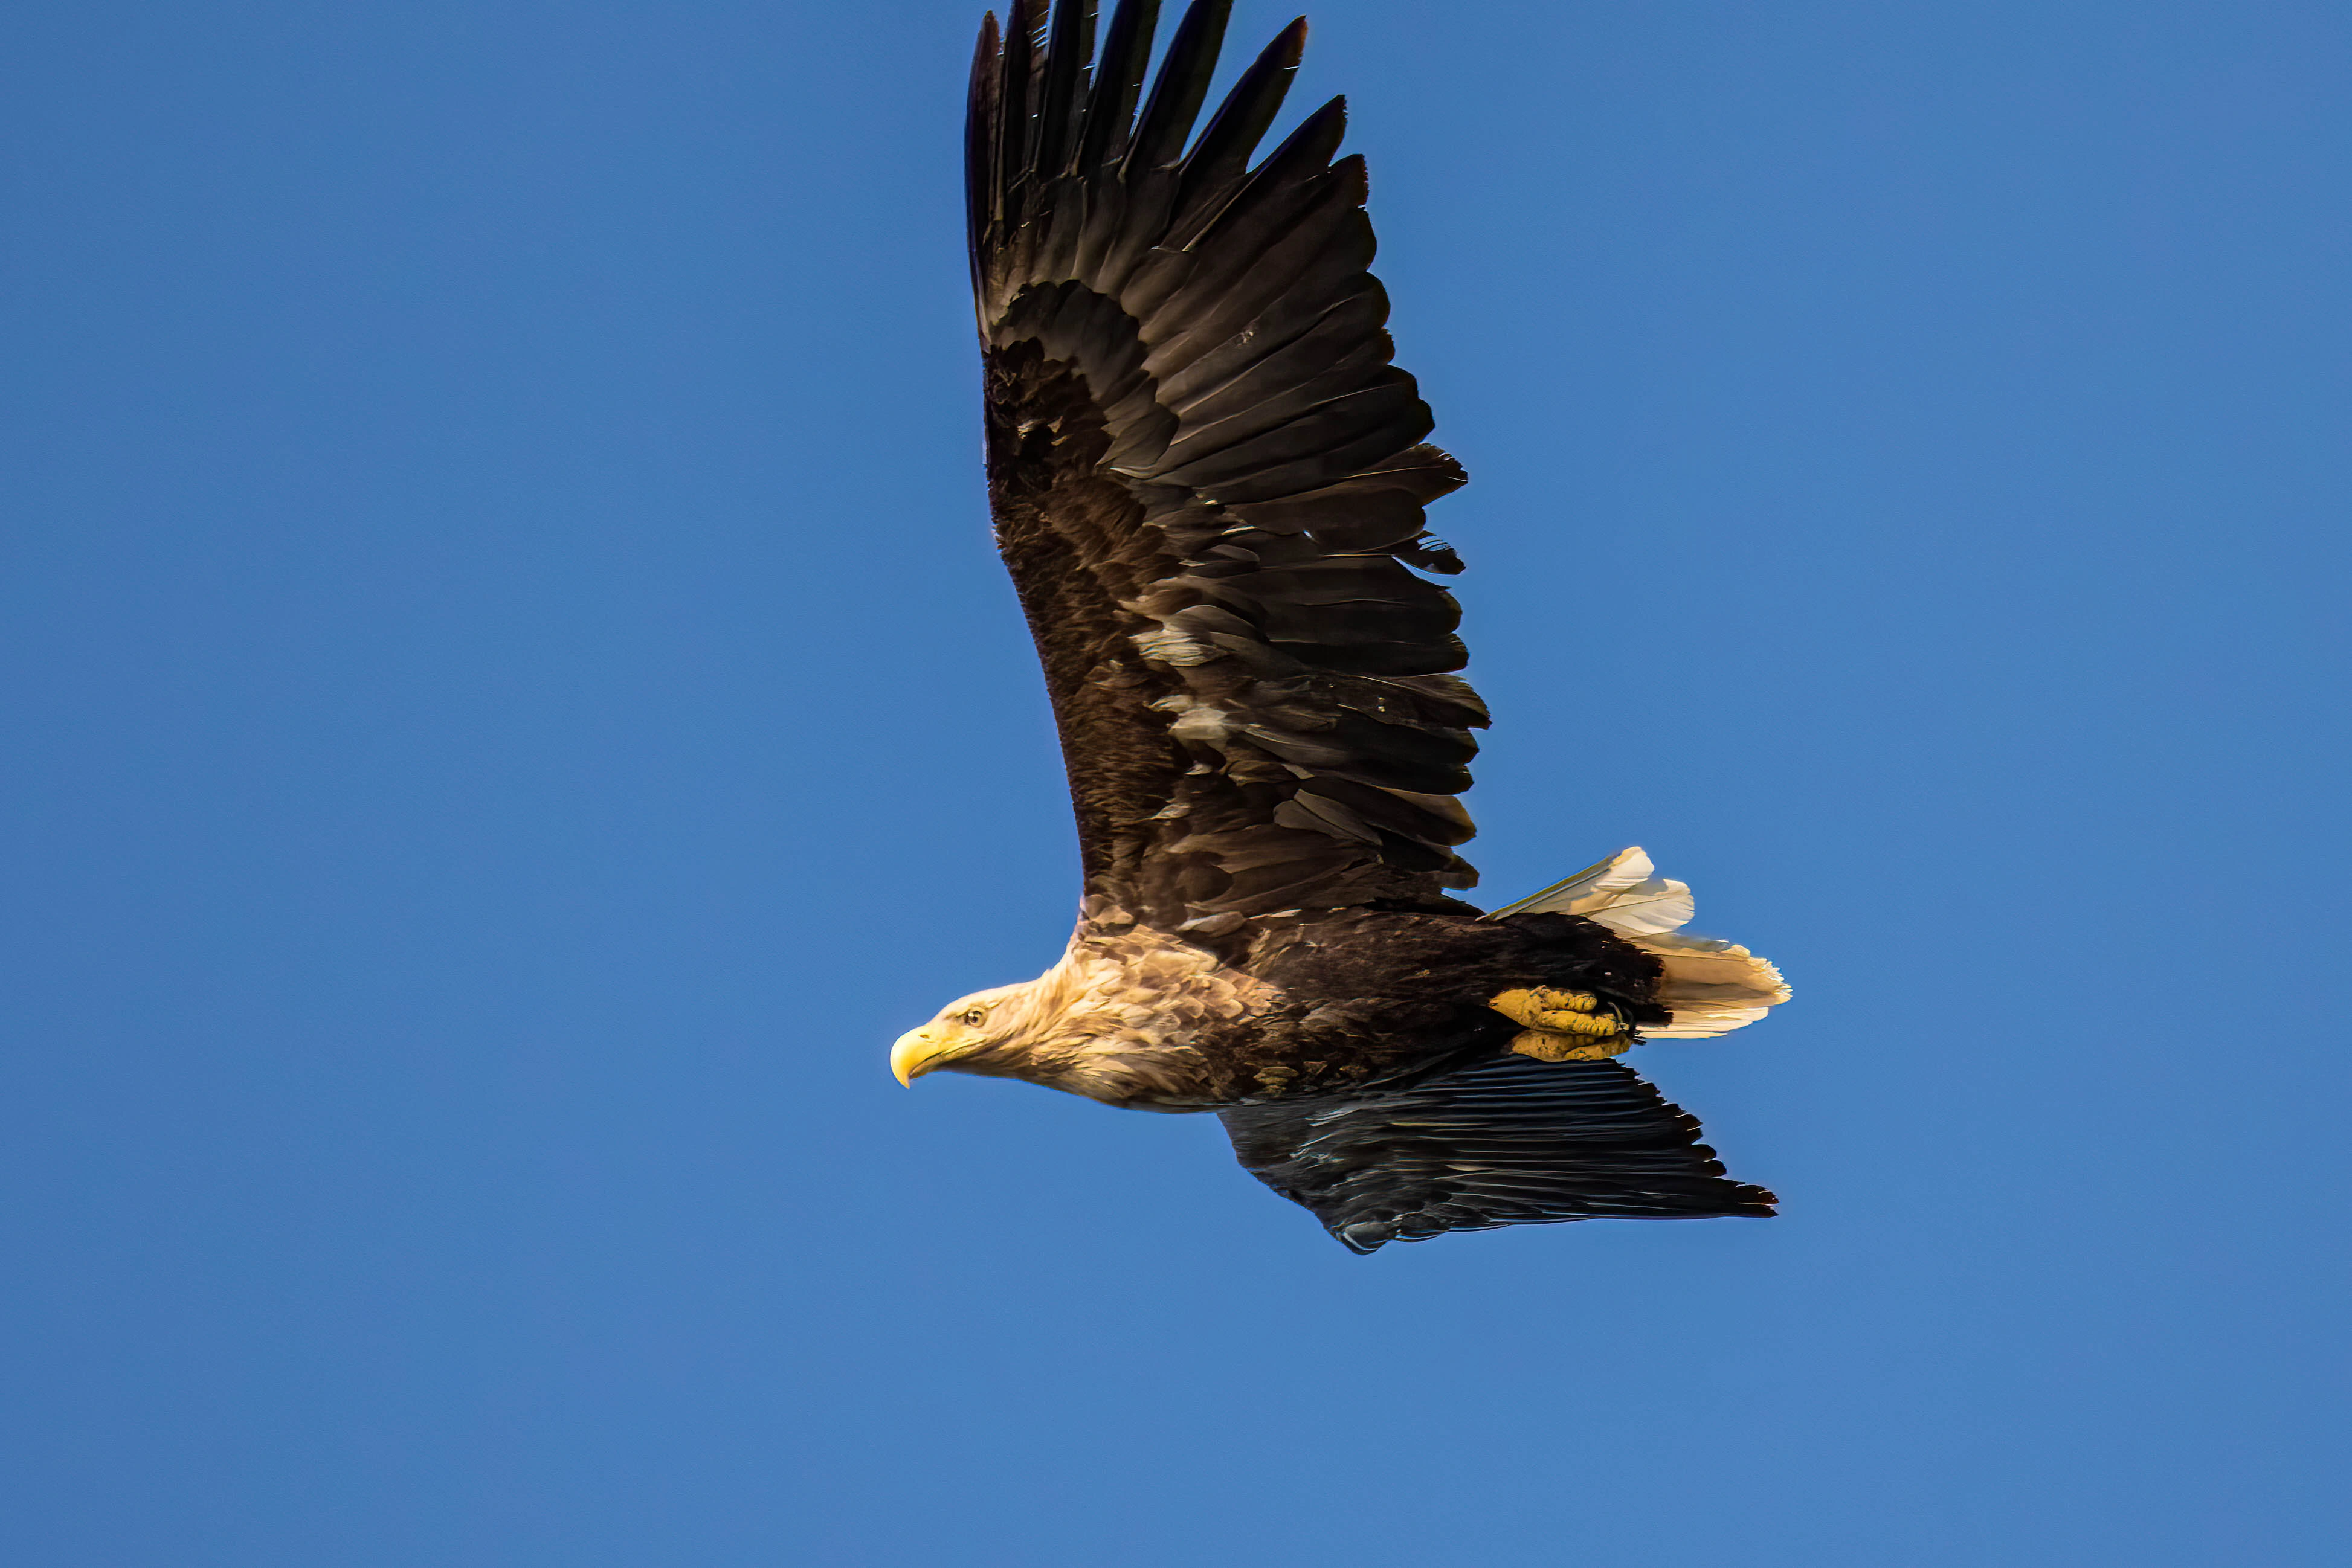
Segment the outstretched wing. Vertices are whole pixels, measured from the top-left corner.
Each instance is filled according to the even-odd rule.
[[[1491,1060],[1402,1091],[1238,1108],[1220,1112],[1241,1164],[1274,1190],[1310,1209],[1336,1239],[1360,1254],[1395,1239],[1418,1241],[1454,1230],[1603,1218],[1663,1218],[1771,1215],[1776,1198],[1766,1189],[1729,1180],[1700,1136],[1700,1124],[1625,1066],[1614,1061],[1546,1063],[1512,1056]]]
[[[1456,571],[1459,561],[1423,532],[1423,505],[1464,482],[1452,458],[1422,442],[1433,423],[1411,377],[1392,367],[1360,158],[1333,161],[1345,119],[1341,99],[1326,105],[1254,169],[1248,160],[1280,106],[1304,43],[1304,20],[1285,30],[1242,76],[1197,140],[1190,136],[1218,54],[1231,0],[1198,0],[1185,14],[1139,116],[1157,0],[1121,0],[1094,61],[1095,11],[1088,0],[1061,0],[1047,28],[1041,1],[1015,0],[1001,38],[992,15],[983,26],[973,72],[967,151],[973,279],[985,357],[989,479],[997,535],[1041,654],[1068,768],[1090,901],[1166,928],[1216,934],[1255,914],[1368,904],[1461,909],[1443,894],[1476,879],[1452,850],[1474,831],[1459,803],[1484,707],[1453,672],[1465,663],[1453,598],[1413,570]]]

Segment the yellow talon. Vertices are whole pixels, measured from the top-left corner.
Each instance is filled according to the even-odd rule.
[[[1623,1026],[1613,1014],[1604,1009],[1599,998],[1592,994],[1544,988],[1507,989],[1492,998],[1488,1006],[1528,1029],[1591,1037],[1611,1037],[1622,1031]]]
[[[1625,1053],[1636,1041],[1629,1032],[1599,1041],[1541,1030],[1528,1030],[1514,1038],[1509,1051],[1548,1062],[1559,1062],[1607,1060]]]
[[[1488,1005],[1524,1028],[1509,1045],[1511,1051],[1546,1061],[1599,1061],[1622,1055],[1637,1041],[1632,1031],[1595,994],[1547,988],[1508,989],[1494,997]]]
[[[1488,1005],[1516,1019],[1524,1012],[1546,1011],[1563,1009],[1588,1013],[1599,1009],[1599,999],[1591,993],[1563,990],[1550,988],[1511,988],[1497,994]]]

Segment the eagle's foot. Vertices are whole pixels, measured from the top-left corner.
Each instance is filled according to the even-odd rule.
[[[1542,1030],[1527,1030],[1514,1038],[1509,1051],[1548,1062],[1598,1061],[1613,1058],[1630,1050],[1636,1041],[1629,1031],[1609,1039],[1596,1040],[1590,1036],[1569,1035]]]
[[[1508,1048],[1514,1052],[1546,1061],[1597,1061],[1620,1056],[1636,1042],[1631,1030],[1616,1013],[1591,993],[1542,988],[1507,989],[1492,998],[1488,1006],[1524,1027]]]
[[[1604,1038],[1626,1032],[1624,1023],[1593,994],[1545,988],[1507,989],[1490,999],[1488,1006],[1528,1030],[1591,1038]]]

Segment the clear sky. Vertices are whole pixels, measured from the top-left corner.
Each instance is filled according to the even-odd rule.
[[[1060,950],[1075,901],[1074,847],[1039,679],[986,534],[956,142],[977,3],[79,2],[0,20],[8,235],[0,295],[5,706],[0,1556],[30,1568],[961,1568],[2331,1565],[2352,1560],[2344,1511],[2347,505],[2352,9],[2315,0],[1324,4],[1291,113],[1349,91],[1401,348],[1474,481],[1433,519],[1463,549],[1471,674],[1495,706],[1470,852],[1499,903],[1635,841],[1698,890],[1699,921],[1782,962],[1797,1000],[1746,1034],[1631,1059],[1705,1121],[1733,1170],[1783,1195],[1777,1221],[1539,1227],[1350,1256],[1237,1168],[1213,1120],[1128,1114],[1004,1082],[887,1077],[887,1041],[962,990],[1034,974]],[[1234,42],[1245,55],[1291,13],[1244,0]]]

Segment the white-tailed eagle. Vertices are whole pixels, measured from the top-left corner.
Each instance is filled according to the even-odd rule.
[[[1084,878],[1078,922],[1064,958],[1038,979],[964,997],[898,1041],[890,1061],[902,1082],[935,1069],[1019,1078],[1130,1109],[1220,1113],[1243,1165],[1358,1252],[1455,1230],[1548,1220],[1770,1214],[1771,1194],[1727,1178],[1695,1122],[1614,1058],[1644,1040],[1714,1035],[1753,1020],[1788,994],[1774,968],[1737,946],[1681,936],[1691,898],[1632,849],[1508,908],[1485,913],[1452,895],[1476,880],[1456,850],[1474,831],[1459,801],[1486,710],[1463,680],[1456,602],[1429,578],[1462,563],[1424,529],[1424,506],[1465,483],[1411,377],[1393,366],[1360,157],[1337,158],[1345,108],[1335,99],[1253,166],[1301,56],[1304,19],[1274,39],[1194,136],[1231,0],[1195,0],[1144,95],[1157,0],[1121,0],[1099,39],[1091,0],[1013,1],[1004,27],[984,21],[971,78],[966,159],[971,256],[984,364],[987,473],[995,531],[1042,660],[1075,801]]]

